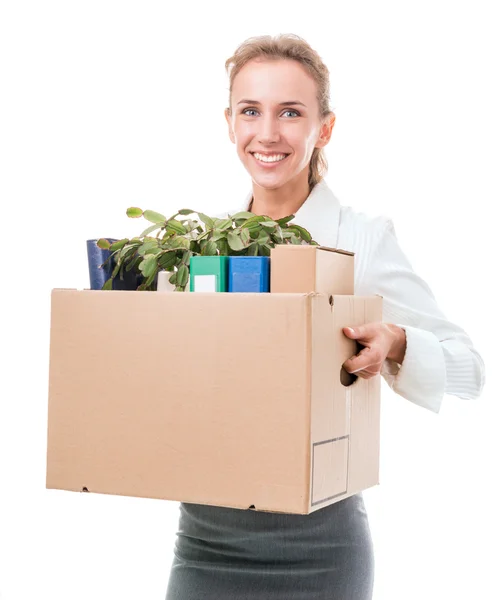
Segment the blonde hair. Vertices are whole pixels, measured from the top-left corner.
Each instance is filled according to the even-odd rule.
[[[267,35],[248,38],[237,48],[232,56],[226,60],[225,67],[229,77],[229,104],[228,111],[231,116],[231,99],[233,83],[236,76],[245,64],[251,60],[260,58],[270,60],[288,59],[295,60],[302,64],[308,73],[314,80],[317,85],[317,97],[319,109],[319,118],[323,119],[334,112],[329,108],[330,95],[329,72],[318,53],[302,38],[294,34],[280,34],[276,37]],[[328,166],[323,148],[314,148],[309,165],[309,184],[310,190],[322,180],[327,171]]]

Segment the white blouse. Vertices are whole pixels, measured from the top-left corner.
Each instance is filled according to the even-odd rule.
[[[402,365],[388,359],[384,363],[381,374],[391,389],[411,402],[438,413],[445,393],[464,399],[477,399],[481,394],[485,379],[485,369],[483,359],[474,348],[471,340],[463,329],[447,320],[438,305],[427,283],[415,273],[397,241],[392,220],[384,216],[370,217],[347,206],[342,206],[323,179],[314,188],[296,214],[292,222],[303,226],[320,245],[347,250],[355,253],[355,295],[364,296],[378,294],[383,297],[383,322],[396,324],[406,331],[407,345]],[[248,210],[252,195],[251,189],[243,203],[227,213],[231,215],[239,211]]]

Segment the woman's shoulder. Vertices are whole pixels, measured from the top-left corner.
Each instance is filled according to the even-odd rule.
[[[386,230],[393,227],[392,219],[387,214],[373,214],[358,210],[348,205],[341,205],[340,214],[338,244],[340,248],[349,250],[355,252],[361,252],[363,247],[368,249],[378,242]]]

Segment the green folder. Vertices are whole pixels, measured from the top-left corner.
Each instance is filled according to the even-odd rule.
[[[228,256],[194,256],[190,258],[190,292],[227,292],[228,268]]]

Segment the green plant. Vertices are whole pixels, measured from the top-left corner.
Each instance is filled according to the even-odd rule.
[[[111,244],[104,237],[98,240],[98,247],[111,250],[111,254],[105,263],[113,259],[115,265],[110,278],[102,288],[110,291],[114,279],[119,273],[121,280],[125,271],[133,270],[146,278],[137,290],[156,290],[157,274],[160,269],[173,273],[168,280],[175,286],[175,291],[184,291],[188,281],[190,258],[197,255],[256,256],[269,256],[272,248],[277,244],[307,244],[318,245],[307,230],[300,226],[291,223],[294,214],[277,220],[247,212],[240,212],[222,219],[213,217],[188,209],[182,209],[167,219],[162,214],[149,210],[132,207],[127,209],[127,216],[134,218],[143,217],[152,224],[138,236],[130,239],[125,238]]]

